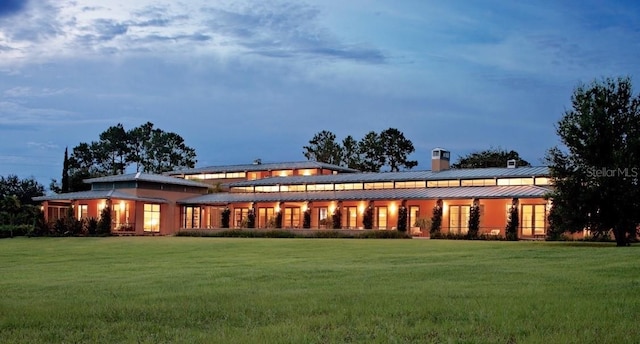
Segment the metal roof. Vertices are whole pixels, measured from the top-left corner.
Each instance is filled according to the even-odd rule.
[[[352,200],[390,200],[413,199],[440,199],[503,198],[537,198],[544,197],[550,190],[543,187],[527,185],[528,186],[496,186],[462,187],[428,188],[406,189],[357,190],[337,191],[291,192],[257,193],[215,193],[184,199],[177,202],[184,204],[222,204],[238,202],[267,202],[290,201],[317,201]]]
[[[142,197],[116,190],[90,190],[92,191],[87,191],[66,193],[35,197],[32,199],[35,201],[63,201],[78,200],[101,199],[114,199],[140,201],[158,203],[167,203],[167,199],[158,198]]]
[[[274,177],[248,181],[240,181],[225,184],[230,187],[251,186],[286,185],[315,184],[340,183],[376,182],[393,181],[430,181],[454,179],[476,179],[518,177],[549,176],[549,168],[545,166],[540,167],[496,168],[458,169],[451,169],[437,172],[429,171],[413,171],[366,173],[356,173],[329,175]]]
[[[167,175],[184,175],[208,173],[238,172],[259,171],[281,170],[292,169],[308,169],[319,168],[333,170],[341,172],[354,173],[359,171],[351,168],[314,161],[299,161],[297,162],[288,162],[270,163],[250,164],[211,166],[203,167],[170,171],[165,173]]]
[[[210,185],[194,181],[179,178],[156,174],[152,174],[137,172],[139,173],[124,174],[93,178],[84,180],[85,183],[107,183],[116,182],[139,181],[151,182],[156,183],[176,185],[206,188],[210,188]]]

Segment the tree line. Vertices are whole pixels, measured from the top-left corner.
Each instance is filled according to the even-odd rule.
[[[65,148],[62,175],[60,181],[53,179],[49,188],[56,193],[88,190],[91,186],[82,182],[85,179],[109,175],[123,174],[132,166],[136,172],[155,173],[161,173],[182,168],[194,168],[196,161],[196,153],[194,149],[186,145],[184,139],[178,134],[162,130],[154,127],[153,123],[148,122],[137,127],[127,130],[119,123],[99,134],[99,140],[88,143],[82,142],[73,148],[71,154]]]
[[[401,169],[410,169],[418,165],[417,161],[409,160],[408,156],[415,151],[413,144],[402,132],[395,128],[390,128],[379,132],[371,131],[358,141],[351,135],[346,136],[342,141],[338,141],[335,134],[330,131],[324,130],[318,133],[309,141],[309,145],[303,147],[303,154],[309,160],[321,162],[355,169],[365,172],[379,172],[385,165],[391,171],[397,171]]]

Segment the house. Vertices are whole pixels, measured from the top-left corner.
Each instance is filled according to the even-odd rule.
[[[418,226],[431,217],[436,206],[442,210],[442,233],[465,234],[468,230],[468,222],[472,204],[480,207],[480,233],[503,235],[510,208],[516,206],[520,215],[519,238],[532,238],[544,236],[547,228],[547,215],[550,205],[545,198],[550,189],[548,167],[517,167],[511,161],[501,168],[449,169],[450,152],[441,148],[432,150],[432,170],[394,172],[364,173],[338,166],[309,161],[303,162],[268,164],[257,163],[244,165],[209,167],[175,171],[162,176],[139,174],[104,177],[86,180],[93,185],[91,191],[40,197],[49,222],[62,215],[64,209],[73,206],[78,217],[97,216],[102,206],[111,205],[113,213],[113,229],[115,233],[125,230],[137,234],[153,233],[172,234],[180,230],[216,229],[221,227],[223,214],[229,211],[229,228],[245,228],[250,217],[255,218],[255,228],[273,228],[277,217],[284,229],[312,229],[332,228],[333,218],[338,217],[341,229],[360,230],[366,229],[365,214],[371,217],[373,230],[396,230],[399,210],[404,207],[408,218],[407,225],[414,233],[425,234]]]
[[[37,197],[33,200],[41,201],[46,221],[53,222],[60,218],[67,216],[69,207],[73,208],[73,213],[78,219],[91,218],[99,218],[102,211],[106,206],[112,210],[112,232],[126,234],[172,234],[179,225],[180,209],[176,201],[189,197],[207,194],[210,185],[202,183],[173,177],[137,172],[139,173],[109,176],[84,180],[91,185],[91,190]]]

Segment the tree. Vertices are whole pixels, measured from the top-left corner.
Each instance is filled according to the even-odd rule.
[[[519,216],[518,203],[518,199],[514,198],[512,201],[512,205],[509,209],[507,223],[505,229],[505,236],[507,240],[516,241],[518,240]]]
[[[354,139],[350,134],[342,140],[342,153],[341,164],[349,168],[356,169],[360,169],[362,165],[362,161],[359,142]]]
[[[577,232],[588,229],[595,233],[607,233],[612,230],[618,247],[628,245],[628,239],[636,239],[636,229],[640,223],[640,187],[638,183],[638,166],[640,166],[640,96],[633,94],[631,78],[624,78],[597,80],[588,85],[582,84],[575,89],[571,99],[571,108],[567,110],[557,124],[556,131],[565,149],[554,147],[547,152],[546,160],[549,166],[554,189],[550,195],[552,206],[549,217],[552,232]]]
[[[522,159],[517,152],[512,150],[510,151],[500,148],[494,148],[492,147],[486,150],[473,152],[465,156],[460,156],[457,162],[451,165],[452,168],[476,168],[499,167],[506,167],[508,160],[516,160],[517,166],[531,166],[531,164],[525,160]]]
[[[363,223],[364,229],[373,229],[374,219],[374,206],[373,201],[370,201],[363,215]]]
[[[383,147],[383,152],[384,160],[392,172],[400,170],[400,167],[410,169],[418,165],[418,162],[414,160],[408,160],[407,156],[415,151],[415,149],[411,141],[405,138],[404,134],[395,128],[390,128],[381,132],[380,135],[381,146]]]
[[[342,156],[342,148],[336,141],[336,135],[330,131],[324,130],[314,135],[315,136],[309,141],[309,145],[303,147],[304,151],[303,154],[309,160],[331,164],[340,165]]]
[[[384,148],[379,134],[373,131],[369,131],[361,140],[359,144],[362,160],[360,170],[367,172],[379,172],[386,162],[384,152]]]
[[[115,174],[124,174],[130,165],[135,164],[136,172],[159,173],[181,168],[191,168],[195,166],[196,154],[194,149],[186,145],[183,138],[178,134],[154,128],[152,122],[148,122],[127,132],[122,124],[110,127],[99,135],[99,140],[89,143],[81,143],[74,147],[66,165],[68,180],[68,191],[82,191],[90,189],[90,185],[83,183],[85,179]],[[63,192],[54,179],[50,187],[53,192]],[[65,175],[63,166],[63,182]]]
[[[433,209],[432,214],[431,220],[430,237],[437,237],[440,233],[442,223],[443,211],[443,203],[442,199],[438,199]]]
[[[470,209],[468,224],[468,231],[467,235],[469,239],[474,239],[478,237],[481,211],[480,210],[479,200],[474,198],[472,206],[471,205]]]
[[[161,173],[171,171],[177,168],[193,168],[195,165],[195,150],[185,145],[183,138],[177,134],[169,132],[165,132],[159,129],[153,130],[148,151],[146,153],[147,158],[142,161],[143,172],[152,173]]]
[[[379,133],[372,131],[368,133],[358,142],[350,135],[344,138],[341,143],[337,143],[335,134],[329,131],[324,130],[313,137],[308,146],[304,146],[303,154],[308,159],[356,169],[366,172],[379,172],[383,166],[388,165],[391,171],[398,171],[402,168],[410,169],[418,165],[417,161],[407,160],[407,156],[416,150],[411,141],[405,138],[403,133],[393,127]]]
[[[407,231],[408,211],[406,206],[406,202],[404,199],[401,203],[401,205],[398,210],[397,229],[400,232],[405,232]]]
[[[111,206],[105,206],[102,210],[97,224],[96,235],[107,236],[111,234],[112,219],[111,212]]]
[[[39,203],[32,200],[32,198],[44,195],[44,186],[39,183],[33,178],[20,179],[15,175],[8,175],[6,178],[0,175],[0,198],[4,198],[6,196],[15,196],[20,205],[36,205]]]

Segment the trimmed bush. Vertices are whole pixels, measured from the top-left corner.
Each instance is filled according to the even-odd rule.
[[[18,236],[24,236],[28,235],[33,232],[35,226],[29,225],[2,225],[0,228],[0,238],[10,238]]]

